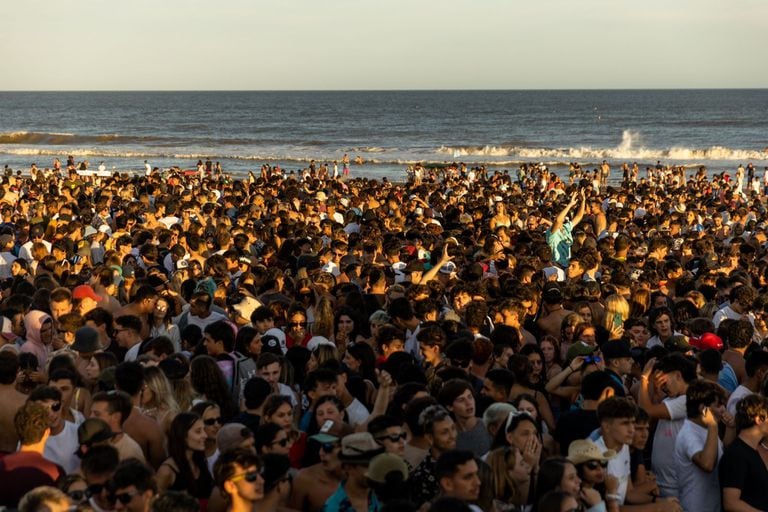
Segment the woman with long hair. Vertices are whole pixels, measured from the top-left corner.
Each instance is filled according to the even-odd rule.
[[[531,395],[536,401],[542,419],[547,425],[550,431],[554,431],[555,425],[554,417],[552,411],[545,393],[534,388],[531,382],[532,366],[527,356],[520,354],[510,357],[508,364],[508,369],[512,372],[515,377],[515,382],[512,387],[509,398],[514,399],[520,395],[525,394]]]
[[[577,340],[575,337],[576,326],[584,322],[583,317],[577,313],[570,313],[562,320],[561,325],[560,348],[560,358],[565,361],[568,350]]]
[[[151,337],[166,336],[170,339],[176,352],[181,351],[181,339],[179,327],[172,322],[173,317],[176,316],[176,303],[173,297],[162,295],[157,298],[153,311],[149,314],[150,334]]]
[[[237,408],[223,374],[215,360],[209,356],[198,356],[190,363],[190,379],[192,387],[199,397],[199,401],[211,401],[218,405],[225,420],[230,418],[236,414]]]
[[[159,493],[168,490],[185,492],[198,499],[201,503],[201,510],[204,510],[214,486],[213,478],[209,470],[205,455],[205,449],[206,435],[203,422],[199,415],[189,412],[183,412],[176,416],[172,422],[168,438],[168,446],[169,458],[164,461],[158,469],[156,477]]]
[[[568,458],[575,466],[582,483],[582,489],[593,489],[599,492],[602,499],[607,501],[609,510],[618,510],[618,502],[613,500],[607,500],[607,496],[617,495],[619,484],[618,480],[615,476],[607,474],[607,468],[609,461],[616,457],[616,452],[612,450],[602,452],[594,442],[587,439],[572,442],[568,451]]]
[[[562,371],[562,360],[559,340],[554,337],[549,335],[544,335],[539,341],[539,346],[544,358],[544,372],[545,380],[547,381],[552,377]]]
[[[143,413],[155,419],[162,428],[164,432],[167,432],[174,417],[181,411],[175,399],[171,383],[161,369],[156,366],[148,366],[144,368],[144,387],[141,393],[141,406]]]
[[[283,429],[288,438],[292,440],[292,445],[289,453],[289,457],[291,461],[291,467],[296,468],[306,467],[301,464],[306,450],[307,438],[306,433],[295,431],[294,426],[293,408],[290,398],[283,395],[270,395],[264,403],[263,410],[263,423],[275,423]]]
[[[215,462],[219,456],[219,452],[217,442],[217,435],[224,423],[222,419],[221,411],[218,405],[212,402],[202,402],[193,406],[192,412],[199,415],[203,422],[206,436],[205,445],[205,453],[207,460],[208,466],[211,471]]]
[[[531,467],[524,459],[520,450],[515,447],[509,446],[494,449],[489,453],[486,460],[490,468],[493,486],[493,494],[496,501],[503,504],[505,510],[509,510],[509,505],[520,509],[528,503],[531,475]],[[503,508],[497,504],[496,509]]]
[[[605,299],[605,312],[598,337],[598,344],[602,345],[602,343],[613,340],[617,340],[621,338],[624,332],[624,323],[630,316],[630,308],[629,304],[624,297],[618,294],[612,294]]]
[[[584,507],[588,510],[600,504],[603,500],[599,493],[595,489],[583,488],[574,463],[563,457],[554,457],[543,461],[538,475],[534,497],[535,507],[549,491],[560,491],[565,493],[576,500],[578,504],[577,509]],[[539,508],[534,508],[534,512],[539,512]]]
[[[630,299],[630,307],[629,318],[641,318],[645,317],[650,307],[651,299],[651,293],[649,289],[645,287],[637,287],[632,293]]]
[[[345,306],[339,309],[334,316],[334,324],[335,342],[341,354],[351,345],[357,342],[361,342],[366,339],[362,334],[362,330],[358,324],[357,315],[353,309]]]
[[[91,391],[94,392],[98,390],[98,383],[99,377],[104,370],[108,368],[113,368],[117,366],[118,362],[117,358],[112,352],[96,352],[90,358],[84,370],[85,381]]]

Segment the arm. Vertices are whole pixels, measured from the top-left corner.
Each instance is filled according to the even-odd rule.
[[[710,473],[716,469],[718,456],[718,424],[710,409],[706,407],[702,414],[702,418],[707,427],[707,436],[703,450],[698,452],[693,455],[692,460],[699,468],[708,473]]]
[[[581,189],[579,193],[581,199],[579,209],[576,214],[572,220],[572,224],[574,227],[580,223],[583,218],[586,208],[586,197],[583,189]]]
[[[439,271],[442,266],[447,263],[451,260],[451,256],[448,255],[448,243],[443,245],[443,252],[441,258],[430,270],[423,274],[419,282],[412,284],[425,284],[435,278]]]
[[[577,200],[577,196],[578,195],[574,194],[569,202],[560,212],[555,219],[550,229],[551,233],[553,234],[557,232],[562,228],[568,213],[575,205]]]
[[[358,426],[357,431],[362,432],[367,431],[367,424],[373,419],[386,413],[387,408],[388,408],[392,392],[394,389],[392,385],[392,377],[385,371],[377,371],[379,383],[379,388],[374,405],[373,410],[366,421],[362,424]]]
[[[579,356],[573,359],[569,364],[569,365],[556,375],[551,378],[546,384],[545,389],[549,394],[558,394],[558,396],[570,397],[573,394],[570,392],[566,395],[561,395],[557,393],[558,390],[574,372],[578,370],[583,363],[585,357]]]
[[[741,489],[725,487],[727,488],[723,488],[723,508],[725,512],[760,512],[755,508],[741,500]]]
[[[670,415],[669,411],[665,405],[652,402],[650,396],[650,378],[656,361],[654,357],[647,362],[641,376],[638,394],[638,405],[646,411],[652,419],[670,419]]]
[[[158,487],[158,491],[161,493],[171,487],[175,481],[175,472],[171,468],[170,463],[164,463],[160,465],[156,474],[156,480]]]

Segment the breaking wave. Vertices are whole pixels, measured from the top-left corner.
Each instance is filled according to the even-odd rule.
[[[637,132],[626,130],[622,133],[622,141],[614,148],[595,148],[587,146],[562,148],[540,148],[500,145],[468,146],[442,146],[436,150],[438,154],[448,155],[453,158],[474,157],[518,157],[524,159],[552,159],[560,161],[574,161],[612,159],[635,160],[684,160],[733,161],[768,160],[768,147],[761,149],[739,149],[717,146],[702,148],[673,147],[669,148],[648,148],[639,144],[640,137]]]

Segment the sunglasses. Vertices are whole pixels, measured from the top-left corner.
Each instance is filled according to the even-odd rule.
[[[215,418],[211,418],[203,420],[204,425],[208,426],[212,426],[215,424],[223,425],[223,422],[221,417],[217,417]]]
[[[406,439],[407,435],[405,432],[402,432],[398,434],[393,434],[382,436],[376,438],[377,441],[381,441],[388,440],[392,442],[398,442]]]
[[[278,445],[282,447],[286,447],[290,441],[288,437],[282,439],[281,440],[272,442],[271,445]]]
[[[291,327],[304,327],[308,324],[305,322],[289,322],[287,325]]]
[[[124,505],[128,505],[136,495],[140,494],[138,491],[131,493],[124,493],[113,495],[114,501],[119,502]]]
[[[86,496],[86,491],[82,490],[74,490],[76,491],[71,491],[67,494],[73,501],[77,502],[81,502]]]
[[[589,461],[584,464],[585,467],[590,470],[595,470],[601,467],[601,468],[605,469],[608,465],[608,461]]]
[[[101,494],[104,489],[106,488],[106,484],[92,484],[87,487],[85,491],[85,496],[89,498]]]
[[[233,476],[230,480],[234,482],[235,481],[243,479],[248,482],[252,483],[258,480],[259,476],[263,474],[263,467],[261,469],[244,473],[239,475]]]
[[[50,409],[52,412],[56,412],[60,411],[62,406],[61,402],[55,402],[50,405]]]
[[[324,443],[321,445],[321,449],[326,453],[331,453],[340,445],[337,443]]]

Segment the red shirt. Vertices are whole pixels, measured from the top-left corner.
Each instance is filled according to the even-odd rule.
[[[0,485],[0,506],[6,506],[10,508],[16,508],[20,499],[29,491],[40,486],[55,486],[58,479],[66,474],[63,468],[48,460],[38,453],[29,451],[23,451],[7,455],[0,460],[0,482],[13,482],[13,485]]]

